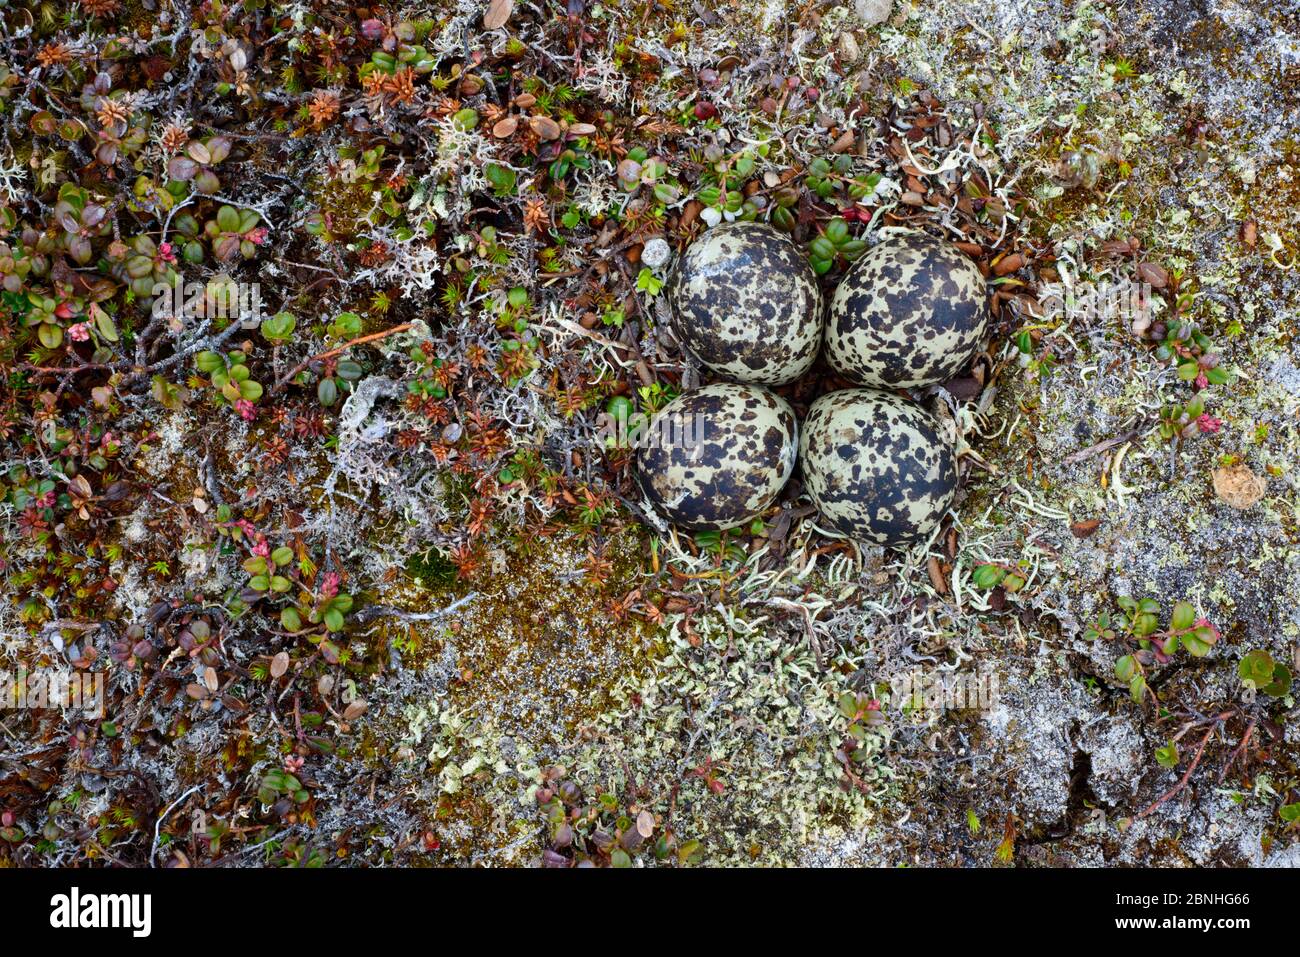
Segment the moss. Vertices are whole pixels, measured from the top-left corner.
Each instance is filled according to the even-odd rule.
[[[427,550],[415,553],[406,560],[404,568],[414,585],[436,592],[442,592],[450,589],[457,579],[456,566],[440,552],[436,546],[429,546]]]
[[[610,609],[635,583],[642,546],[637,536],[623,534],[607,542],[603,554],[610,563],[608,574],[597,577],[581,571],[587,559],[587,543],[573,533],[561,533],[534,550],[489,550],[489,564],[468,581],[449,580],[446,559],[433,564],[434,577],[421,577],[417,586],[388,590],[384,599],[415,613],[473,595],[465,609],[423,641],[407,663],[418,670],[440,660],[455,673],[446,691],[449,704],[475,716],[494,715],[499,733],[521,735],[535,748],[568,744],[608,706],[610,686],[644,667],[645,638],[637,618],[615,618]]]

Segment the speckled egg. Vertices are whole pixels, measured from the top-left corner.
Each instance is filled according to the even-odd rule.
[[[831,298],[825,336],[827,359],[836,370],[856,383],[880,387],[909,388],[943,383],[957,376],[983,341],[989,319],[985,281],[975,264],[955,246],[921,233],[906,233],[886,239],[868,251],[849,270]]]
[[[720,378],[752,384],[777,385],[791,383],[807,372],[816,359],[821,339],[821,293],[807,259],[787,236],[764,223],[734,222],[711,228],[683,253],[669,285],[673,329],[678,339],[702,365]]]
[[[673,523],[690,530],[723,529],[743,524],[768,509],[790,477],[796,463],[798,430],[796,416],[787,401],[764,388],[720,382],[680,396],[662,408],[638,443],[635,470],[639,486],[653,505]]]
[[[828,526],[852,538],[881,545],[900,546],[925,538],[935,529],[953,499],[957,479],[954,455],[933,417],[918,406],[891,393],[866,388],[837,391],[821,397],[811,407],[803,425],[799,452],[806,489]]]

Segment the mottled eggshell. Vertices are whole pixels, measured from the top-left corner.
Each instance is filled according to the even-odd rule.
[[[706,386],[675,399],[660,411],[638,444],[635,472],[644,495],[674,524],[694,530],[731,528],[753,519],[769,507],[792,474],[796,460],[798,427],[794,412],[785,400],[764,388],[727,383]]]
[[[807,372],[816,359],[821,340],[821,294],[814,275],[804,255],[787,236],[766,224],[751,222],[735,222],[711,228],[684,252],[671,279],[669,293],[672,306],[672,327],[678,339],[705,367],[720,378],[752,384],[775,385],[791,383]]]
[[[823,396],[812,405],[801,430],[800,457],[806,489],[828,525],[851,538],[887,546],[903,545],[925,538],[935,529],[953,499],[957,479],[953,452],[940,433],[937,421],[920,407],[891,393],[866,388],[837,391]]]
[[[908,233],[886,239],[865,253],[846,274],[831,299],[825,336],[828,361],[837,371],[858,384],[890,388],[909,388],[938,384],[952,379],[967,364],[984,338],[989,317],[985,281],[975,264],[954,246],[921,233]]]

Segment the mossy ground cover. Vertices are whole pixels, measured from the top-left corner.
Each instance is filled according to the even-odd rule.
[[[0,459],[0,669],[105,675],[104,713],[9,709],[0,714],[0,860],[26,864],[525,865],[1294,863],[1297,781],[1294,697],[1280,677],[1299,663],[1296,476],[1300,350],[1295,338],[1297,10],[1241,4],[897,1],[881,23],[869,3],[442,3],[374,8],[316,4],[19,1],[0,9]],[[990,281],[991,338],[962,376],[919,395],[960,450],[962,492],[934,540],[904,552],[862,548],[820,528],[797,479],[754,526],[691,537],[667,527],[636,496],[629,451],[606,441],[606,408],[650,414],[702,380],[669,331],[661,287],[671,266],[641,255],[653,239],[678,252],[713,222],[759,218],[791,233],[830,290],[858,250],[893,228],[919,228],[959,244]],[[996,682],[989,700],[943,703],[905,689],[910,677]],[[822,365],[783,392],[799,412],[842,382]],[[1085,308],[1088,290],[1145,284],[1140,317],[1116,300]],[[198,283],[195,309],[157,308],[161,289]],[[237,302],[256,283],[261,324]]]

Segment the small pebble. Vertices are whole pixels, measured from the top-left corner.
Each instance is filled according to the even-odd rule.
[[[888,19],[892,11],[894,0],[855,0],[854,9],[863,26],[870,27],[878,25]]]
[[[671,257],[671,248],[664,239],[657,237],[646,242],[641,254],[641,259],[645,266],[656,270],[667,264]]]

